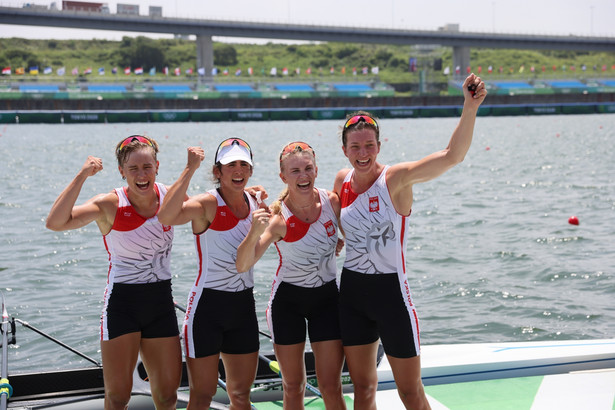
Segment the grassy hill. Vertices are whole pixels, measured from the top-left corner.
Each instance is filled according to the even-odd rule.
[[[442,70],[449,66],[452,73],[452,48],[418,46],[366,45],[342,43],[322,43],[293,45],[269,43],[265,45],[214,43],[215,65],[219,71],[215,81],[272,81],[271,68],[277,68],[276,81],[370,81],[376,79],[389,84],[417,83],[423,70],[423,80],[435,83],[448,81]],[[3,76],[2,80],[73,81],[87,77],[87,81],[187,81],[186,70],[193,69],[192,80],[197,76],[195,41],[180,39],[152,39],[145,37],[125,37],[120,41],[98,40],[35,40],[16,38],[4,38],[0,43],[0,68],[11,67],[12,76]],[[546,51],[493,49],[471,49],[471,69],[477,74],[480,68],[482,77],[504,79],[615,77],[615,53],[595,52]],[[143,68],[144,76],[124,75],[125,67]],[[415,58],[417,71],[409,72],[409,58]],[[36,76],[28,74],[28,68],[38,66],[39,72]],[[66,74],[59,78],[56,70],[65,66]],[[43,75],[44,67],[52,67],[53,74]],[[21,76],[14,74],[21,66],[27,72]],[[175,68],[180,68],[181,76],[172,75]],[[163,67],[169,67],[169,76],[163,75]],[[97,74],[100,67],[105,68],[105,75]],[[93,71],[90,75],[83,74],[88,67]],[[372,67],[378,67],[378,74],[372,74]],[[118,74],[110,74],[114,67],[118,68]],[[367,75],[361,74],[364,67],[369,71]],[[488,66],[493,66],[493,73],[488,73]],[[150,76],[151,68],[155,68],[155,75]],[[79,75],[71,74],[76,67]],[[235,76],[236,71],[241,69],[241,75]],[[289,74],[282,74],[285,67]],[[253,75],[247,74],[250,67]],[[228,75],[223,75],[224,70],[228,70]],[[465,74],[466,67],[460,69]]]

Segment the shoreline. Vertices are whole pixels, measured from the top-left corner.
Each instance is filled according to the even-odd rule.
[[[347,113],[360,109],[367,109],[381,118],[410,118],[455,117],[461,114],[463,100],[462,96],[418,96],[412,97],[344,97],[310,98],[261,98],[177,99],[143,98],[139,99],[92,99],[58,100],[47,98],[9,99],[0,100],[0,123],[81,123],[146,122],[257,121],[343,119]],[[504,116],[615,113],[615,93],[571,94],[505,95],[489,95],[479,111],[479,116]]]

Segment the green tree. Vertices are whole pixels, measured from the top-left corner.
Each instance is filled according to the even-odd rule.
[[[221,44],[214,48],[214,64],[224,66],[230,66],[237,65],[237,53],[236,49],[232,46],[228,44]]]
[[[120,47],[120,53],[119,64],[132,67],[142,67],[147,70],[153,67],[162,68],[166,63],[166,59],[164,53],[154,40],[141,36],[134,39],[127,37],[123,37]]]
[[[351,45],[344,45],[344,46],[335,52],[335,56],[339,59],[343,59],[347,57],[351,56],[356,52],[358,51],[358,47]]]
[[[13,64],[23,64],[27,61],[31,59],[33,55],[30,51],[23,49],[16,49],[8,49],[5,53],[5,57]]]
[[[27,67],[32,67],[37,66],[42,72],[42,65],[39,59],[35,56],[31,56],[27,61],[26,63]]]

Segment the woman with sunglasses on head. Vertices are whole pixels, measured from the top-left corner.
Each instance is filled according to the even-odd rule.
[[[342,209],[340,219],[346,242],[346,256],[340,282],[340,319],[345,356],[354,386],[355,409],[375,409],[377,384],[376,356],[379,338],[382,343],[393,373],[399,396],[407,409],[429,409],[421,379],[418,317],[411,296],[406,274],[406,240],[413,200],[412,189],[414,184],[432,180],[462,161],[470,147],[477,111],[487,94],[484,83],[472,73],[464,81],[464,106],[460,120],[446,148],[419,160],[387,166],[377,162],[377,156],[380,151],[379,125],[371,114],[361,111],[349,116],[342,130],[342,148],[353,169],[343,169],[336,175],[334,191],[339,195]]]
[[[191,222],[198,256],[198,275],[188,297],[187,308],[183,326],[185,355],[187,361],[190,390],[190,398],[188,409],[208,409],[217,388],[219,358],[222,357],[226,376],[226,388],[231,404],[231,409],[250,409],[250,389],[255,378],[258,361],[259,337],[253,290],[254,282],[252,269],[240,273],[235,268],[236,249],[249,231],[252,221],[252,212],[258,208],[257,202],[245,189],[253,170],[252,151],[246,142],[238,138],[229,138],[221,143],[217,149],[212,172],[218,187],[184,201],[191,180],[204,158],[204,151],[199,147],[188,147],[188,159],[186,167],[178,179],[170,188],[159,216],[164,223],[175,225]]]
[[[105,409],[125,409],[131,396],[133,372],[140,354],[148,374],[153,399],[157,409],[175,409],[178,389],[181,378],[181,351],[177,321],[171,288],[170,256],[173,237],[173,227],[159,223],[157,213],[167,191],[165,186],[155,181],[159,165],[157,158],[158,144],[151,138],[134,135],[119,142],[115,150],[119,171],[127,186],[94,197],[80,205],[75,205],[85,180],[103,169],[102,160],[90,155],[77,175],[56,200],[47,218],[46,227],[55,231],[77,229],[95,221],[103,237],[110,261],[101,322],[101,349],[105,394]]]
[[[338,243],[337,229],[340,207],[337,195],[314,186],[317,173],[314,150],[304,142],[293,142],[285,146],[280,154],[280,177],[287,186],[278,199],[270,206],[271,210],[259,209],[254,212],[251,230],[239,247],[237,254],[237,271],[250,270],[271,244],[275,243],[280,262],[274,280],[266,315],[283,381],[283,405],[285,409],[303,409],[306,375],[304,356],[306,337],[306,321],[315,362],[318,385],[327,409],[345,409],[341,383],[341,373],[344,360],[339,327],[338,306],[338,290],[336,282],[336,247]]]

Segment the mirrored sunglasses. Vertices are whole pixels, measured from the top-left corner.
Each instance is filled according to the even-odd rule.
[[[239,145],[247,149],[250,154],[250,157],[252,160],[253,156],[251,148],[248,143],[243,140],[239,138],[230,138],[221,142],[217,149],[216,153],[214,158],[217,164],[218,160],[218,156],[221,149],[234,145],[234,144]]]
[[[372,117],[365,115],[357,115],[352,117],[347,120],[344,126],[344,130],[345,129],[349,127],[362,121],[374,126],[375,128],[379,128],[377,123]]]
[[[290,143],[284,147],[280,155],[280,160],[281,162],[283,156],[291,153],[297,151],[308,151],[312,153],[315,157],[315,152],[312,147],[308,144],[303,142],[297,141],[298,142],[294,142]]]
[[[118,149],[118,153],[122,151],[123,147],[124,148],[132,142],[134,141],[138,141],[142,143],[144,143],[152,147],[153,147],[153,145],[151,141],[144,137],[143,136],[133,135],[134,136],[127,137],[120,145]]]

